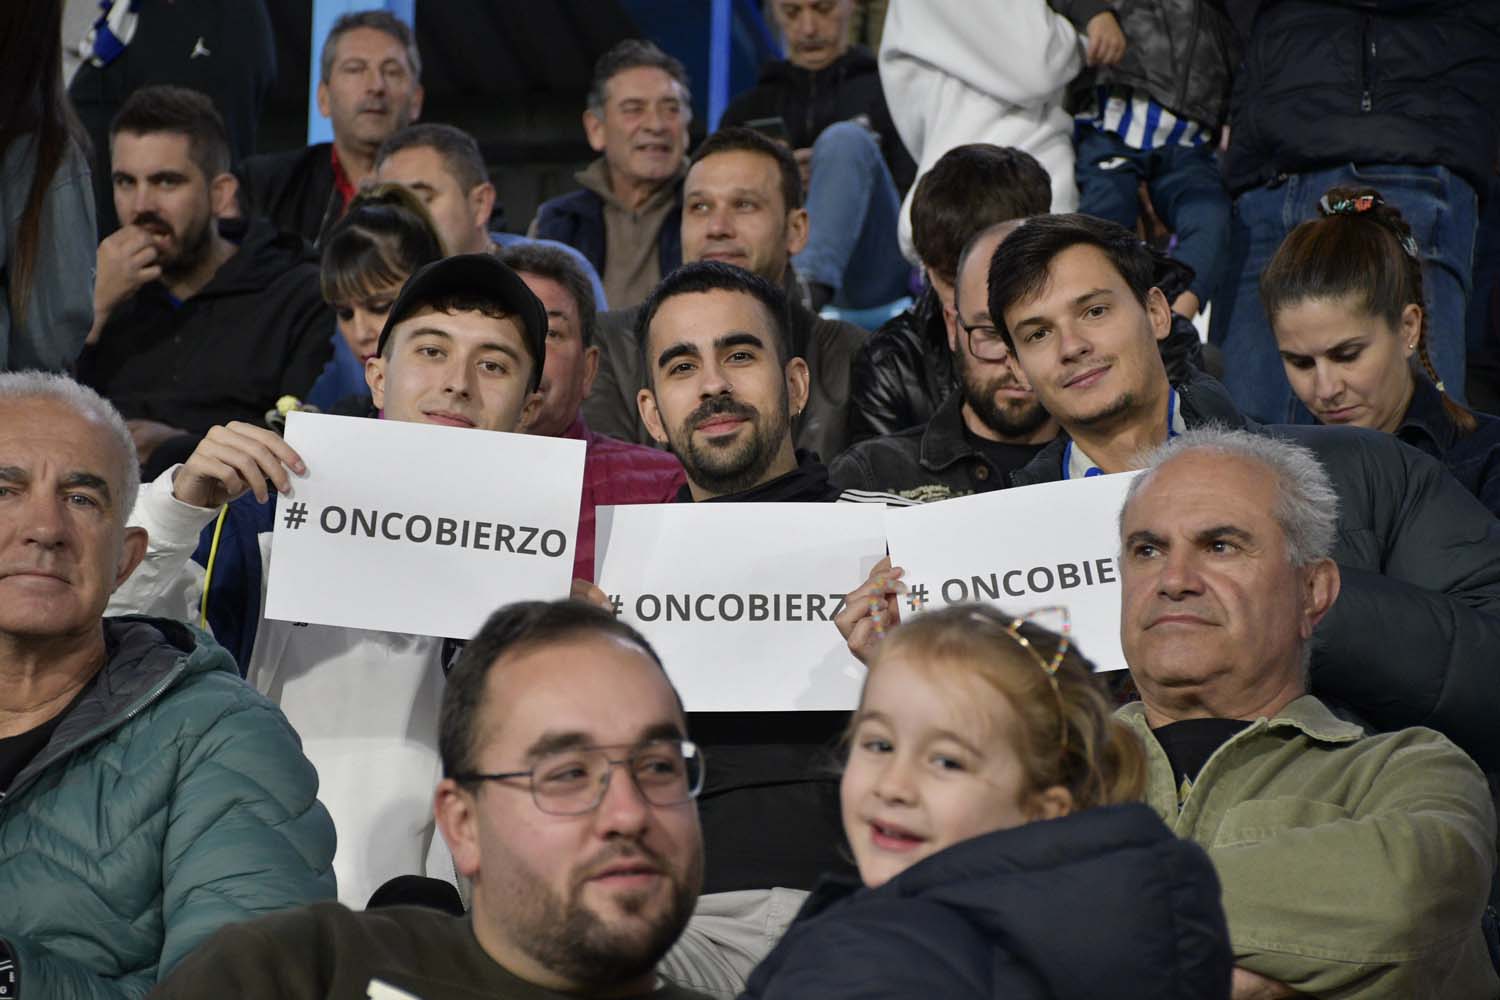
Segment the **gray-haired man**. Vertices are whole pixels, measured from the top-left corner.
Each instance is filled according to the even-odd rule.
[[[1464,753],[1432,729],[1410,728],[1376,736],[1340,717],[1308,692],[1307,643],[1339,595],[1340,568],[1331,558],[1340,503],[1328,475],[1310,450],[1288,441],[1238,430],[1189,430],[1156,451],[1131,487],[1121,514],[1122,644],[1141,699],[1119,713],[1147,743],[1147,800],[1179,834],[1205,846],[1219,871],[1237,964],[1235,1000],[1300,996],[1464,998],[1495,995],[1500,986],[1481,932],[1481,919],[1495,862],[1496,818],[1483,775]]]

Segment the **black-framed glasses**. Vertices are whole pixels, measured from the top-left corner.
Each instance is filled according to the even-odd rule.
[[[459,782],[528,780],[534,802],[541,811],[555,815],[580,815],[594,811],[602,802],[615,766],[625,766],[645,801],[658,806],[680,805],[697,797],[703,785],[705,773],[703,752],[689,740],[652,740],[632,747],[622,758],[610,757],[611,747],[584,747],[555,751],[539,756],[529,770],[499,773],[464,773],[451,776]]]
[[[968,349],[971,355],[980,360],[996,362],[1008,360],[1011,353],[998,329],[993,324],[977,324],[972,326],[961,325],[967,340]]]

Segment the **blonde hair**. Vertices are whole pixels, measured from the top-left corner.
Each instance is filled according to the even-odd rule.
[[[986,605],[964,604],[926,613],[897,628],[885,639],[871,672],[878,670],[881,660],[895,652],[905,652],[929,670],[950,672],[983,683],[1007,699],[1022,724],[1013,735],[1014,747],[1025,771],[1030,791],[1039,792],[1058,785],[1069,790],[1075,810],[1141,799],[1145,783],[1145,757],[1140,740],[1126,725],[1113,717],[1110,700],[1091,663],[1070,646],[1051,676],[1042,664],[1052,662],[1062,637],[1038,625],[1023,622],[1015,631],[1026,639],[1035,655],[1019,642],[1012,630],[1013,617]]]

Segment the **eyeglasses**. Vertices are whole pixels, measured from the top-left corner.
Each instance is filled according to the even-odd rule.
[[[622,758],[611,758],[606,747],[585,747],[552,752],[538,757],[532,769],[500,773],[462,773],[451,776],[458,782],[529,780],[532,797],[539,810],[552,815],[580,815],[594,811],[604,799],[615,765],[625,766],[644,799],[655,806],[681,805],[697,797],[704,783],[705,771],[703,754],[696,744],[686,740],[652,740],[634,747]]]
[[[1007,360],[1012,354],[998,329],[993,324],[978,324],[971,326],[960,325],[966,336],[969,353],[979,360],[999,362]]]

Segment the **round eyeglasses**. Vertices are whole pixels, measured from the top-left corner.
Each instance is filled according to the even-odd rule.
[[[540,811],[554,815],[580,815],[594,811],[602,802],[616,765],[626,767],[637,789],[648,803],[659,806],[681,805],[697,797],[703,785],[705,773],[703,752],[689,740],[651,740],[631,748],[623,758],[610,757],[610,747],[582,747],[550,752],[536,757],[534,766],[528,770],[498,773],[469,772],[451,776],[460,783],[528,780],[534,801]]]

